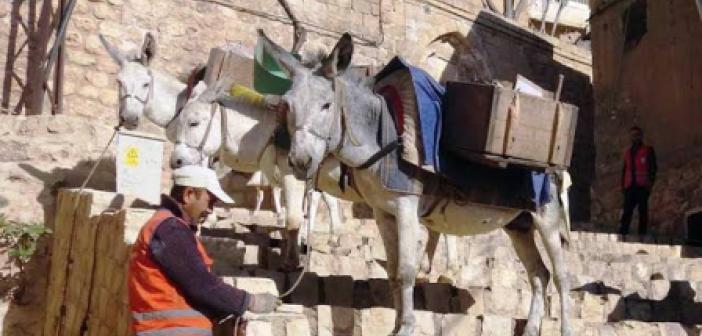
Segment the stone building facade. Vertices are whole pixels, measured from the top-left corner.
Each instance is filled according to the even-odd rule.
[[[621,208],[620,176],[623,163],[623,153],[629,142],[628,130],[635,124],[643,128],[645,141],[654,146],[658,160],[659,174],[649,203],[653,234],[684,237],[687,231],[685,220],[686,213],[702,206],[702,161],[701,155],[702,133],[696,125],[702,120],[702,64],[700,60],[702,56],[702,19],[696,9],[694,0],[670,2],[637,0],[633,1],[593,1],[592,32],[593,78],[595,102],[595,136],[597,140],[596,178],[593,184],[593,217],[606,230],[616,230]]]

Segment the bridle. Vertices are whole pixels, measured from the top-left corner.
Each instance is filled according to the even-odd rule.
[[[339,152],[346,142],[347,138],[351,144],[357,147],[361,145],[350,126],[348,119],[348,113],[345,104],[345,85],[340,79],[336,78],[333,80],[334,102],[334,115],[327,129],[328,134],[325,135],[318,131],[306,125],[300,126],[295,126],[294,132],[300,131],[305,132],[325,142],[325,158],[333,152]],[[370,167],[382,158],[400,147],[399,137],[398,139],[385,145],[377,152],[372,155],[363,163],[356,167],[350,168],[365,169]],[[338,125],[341,133],[339,142],[336,148],[331,149],[332,134],[334,127]],[[387,113],[387,106],[382,102],[383,98],[377,95],[376,96],[380,101],[381,113]]]
[[[119,97],[121,103],[128,98],[132,98],[140,102],[145,108],[151,97],[152,97],[154,88],[153,89],[154,83],[154,77],[151,70],[149,68],[148,72],[149,78],[149,88],[146,94],[146,97],[142,98],[135,94],[126,92],[125,86],[121,83],[120,85],[122,89],[125,93]]]

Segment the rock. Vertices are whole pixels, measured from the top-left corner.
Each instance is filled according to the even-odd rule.
[[[285,326],[286,336],[311,336],[308,320],[303,318],[301,319],[297,319],[286,322]]]

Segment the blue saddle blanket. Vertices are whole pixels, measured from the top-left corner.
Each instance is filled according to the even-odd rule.
[[[550,201],[548,177],[546,173],[522,168],[511,167],[507,169],[489,167],[460,159],[441,149],[440,144],[443,115],[442,105],[445,88],[422,69],[412,66],[396,56],[391,62],[376,75],[376,92],[384,97],[387,103],[389,116],[388,120],[381,120],[380,136],[381,146],[400,138],[401,148],[398,152],[387,156],[383,161],[382,175],[386,188],[402,192],[411,192],[417,188],[410,182],[420,175],[429,176],[434,175],[449,182],[464,192],[472,194],[497,193],[511,199],[529,199],[533,206],[540,206]]]

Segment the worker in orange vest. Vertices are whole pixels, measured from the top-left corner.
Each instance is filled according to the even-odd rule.
[[[232,315],[240,316],[247,310],[256,313],[266,313],[274,310],[278,301],[276,296],[271,294],[252,294],[225,284],[211,272],[212,259],[208,255],[196,236],[198,227],[212,211],[215,202],[233,203],[232,199],[223,191],[213,170],[196,166],[187,166],[173,171],[174,184],[169,196],[163,195],[161,207],[142,228],[131,252],[128,275],[129,304],[132,315],[132,327],[137,336],[186,335],[212,335],[213,322]]]
[[[639,217],[639,234],[643,235],[647,233],[648,219],[648,199],[656,178],[657,168],[655,153],[652,147],[643,143],[643,132],[640,127],[635,126],[630,129],[631,145],[624,153],[624,165],[622,171],[621,184],[624,196],[623,211],[621,221],[620,234],[624,235],[628,234],[630,224],[634,209],[638,207]]]

